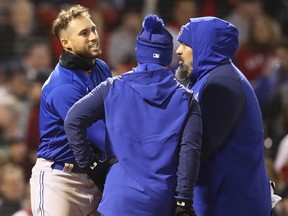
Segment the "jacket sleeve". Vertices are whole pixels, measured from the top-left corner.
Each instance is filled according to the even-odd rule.
[[[245,93],[241,84],[240,80],[233,78],[223,76],[213,77],[213,79],[211,75],[211,79],[209,79],[203,88],[201,98],[199,101],[201,109],[203,125],[203,138],[202,159],[207,158],[211,156],[217,149],[223,145],[230,135],[241,116],[246,105],[246,98]]]
[[[74,104],[68,112],[66,118],[64,122],[64,127],[70,147],[73,152],[75,156],[76,161],[81,168],[85,168],[86,166],[91,164],[94,158],[92,147],[87,135],[87,128],[95,122],[100,119],[104,119],[105,114],[104,109],[104,103],[106,96],[109,92],[110,86],[106,80],[93,89],[89,94],[82,98]]]
[[[179,163],[178,168],[177,177],[176,198],[185,198],[192,199],[193,195],[193,190],[197,180],[200,163],[200,156],[202,140],[202,124],[200,107],[197,101],[193,97],[189,105],[189,110],[184,127],[182,137],[180,144]]]

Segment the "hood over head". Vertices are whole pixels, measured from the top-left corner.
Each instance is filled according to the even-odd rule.
[[[226,21],[216,17],[209,16],[207,17],[190,18],[188,23],[182,27],[179,33],[178,37],[178,41],[192,48],[193,52],[193,70],[191,80],[196,80],[200,77],[206,74],[210,71],[216,67],[231,61],[237,49],[239,44],[238,39],[239,34],[238,30],[235,26],[230,23]]]

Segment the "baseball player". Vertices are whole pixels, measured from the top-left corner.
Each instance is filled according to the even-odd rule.
[[[69,109],[74,103],[88,93],[102,81],[111,76],[111,72],[106,63],[98,58],[101,53],[100,43],[96,27],[91,19],[87,8],[77,5],[75,5],[67,10],[62,10],[53,23],[52,30],[61,43],[63,50],[58,63],[48,79],[43,86],[40,110],[40,142],[37,153],[37,161],[32,171],[32,175],[30,180],[31,192],[31,200],[33,215],[38,216],[90,216],[99,215],[96,209],[101,198],[101,192],[95,185],[88,176],[85,171],[76,164],[74,155],[70,148],[64,129],[64,120]],[[101,122],[91,126],[94,134],[99,135],[98,142],[106,136],[98,133],[104,133]]]

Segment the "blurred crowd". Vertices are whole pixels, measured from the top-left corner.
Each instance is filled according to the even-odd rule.
[[[161,17],[174,38],[174,49],[178,46],[177,35],[181,26],[186,23],[190,17],[205,16],[216,16],[231,22],[239,29],[240,35],[238,52],[233,60],[251,83],[258,98],[263,115],[263,121],[265,136],[265,152],[267,167],[270,177],[276,184],[276,191],[283,199],[274,209],[276,216],[288,215],[288,38],[288,0],[225,0],[219,1],[211,0],[66,0],[0,0],[0,212],[0,216],[31,215],[29,199],[29,181],[31,170],[36,158],[35,154],[39,141],[38,117],[41,88],[57,62],[62,51],[61,46],[54,35],[50,32],[51,23],[56,17],[59,11],[73,4],[80,4],[89,8],[93,19],[97,26],[103,52],[101,58],[107,62],[115,76],[129,70],[137,64],[134,57],[136,37],[141,28],[141,21],[146,14],[155,13]],[[176,69],[179,62],[175,53],[170,67]]]

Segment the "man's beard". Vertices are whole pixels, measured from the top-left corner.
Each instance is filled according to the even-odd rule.
[[[97,53],[98,54],[93,54],[88,51],[86,52],[76,52],[77,55],[86,60],[91,61],[89,60],[94,60],[96,58],[100,57],[100,56],[102,53],[102,51],[100,47]]]
[[[178,68],[176,69],[175,76],[178,81],[183,85],[186,86],[190,81],[190,77],[188,76],[189,70],[189,66],[185,64],[180,64]]]

